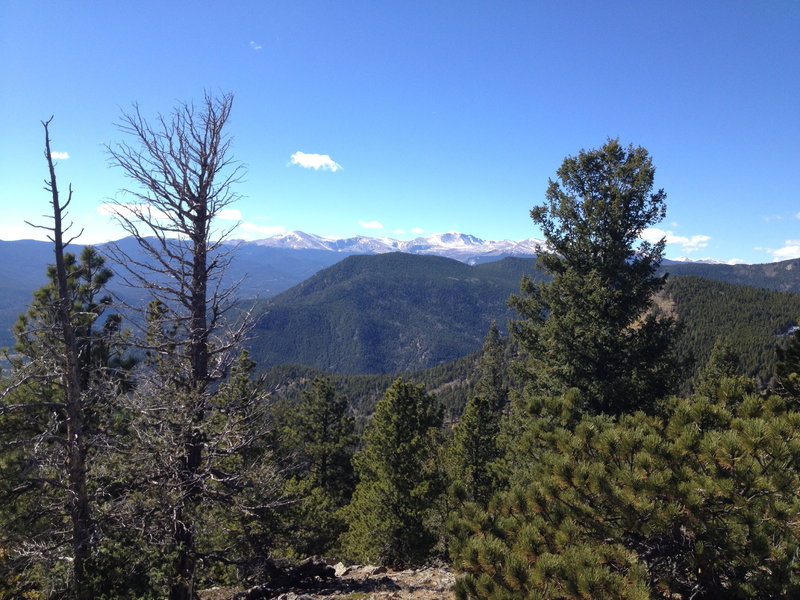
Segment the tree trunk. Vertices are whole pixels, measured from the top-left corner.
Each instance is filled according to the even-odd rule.
[[[65,347],[62,366],[61,383],[64,390],[67,419],[65,448],[69,487],[69,511],[72,527],[73,572],[76,598],[80,600],[90,600],[92,596],[87,581],[87,566],[91,555],[92,527],[86,478],[86,457],[87,451],[84,427],[85,420],[79,366],[79,352],[71,314],[71,300],[68,293],[68,278],[64,259],[63,222],[63,212],[70,203],[72,195],[71,187],[66,203],[61,206],[53,161],[51,153],[48,126],[50,121],[43,123],[45,130],[45,152],[48,163],[50,178],[48,186],[52,199],[54,224],[52,229],[56,270],[57,302],[56,313],[58,327]]]
[[[191,308],[189,338],[188,342],[191,373],[189,396],[190,427],[185,436],[183,466],[180,485],[184,501],[183,506],[179,508],[174,523],[174,537],[177,553],[175,567],[177,579],[170,592],[170,600],[188,600],[194,597],[193,581],[196,565],[194,527],[191,517],[184,508],[191,514],[200,500],[199,470],[201,465],[204,440],[202,426],[205,416],[205,406],[209,365],[207,316],[206,312],[207,292],[207,239],[208,217],[205,199],[195,200],[191,216],[193,239],[190,303]]]

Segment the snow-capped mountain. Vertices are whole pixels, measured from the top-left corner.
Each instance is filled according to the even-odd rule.
[[[341,239],[333,239],[298,231],[294,231],[251,242],[257,245],[285,249],[308,249],[347,253],[370,253],[403,252],[444,256],[472,264],[486,258],[497,258],[507,256],[531,256],[536,254],[538,246],[544,243],[540,240],[531,238],[519,241],[504,240],[496,241],[487,241],[471,235],[455,232],[439,233],[406,241],[383,237],[377,238],[363,236]]]
[[[402,240],[386,237],[355,236],[348,238],[329,238],[300,231],[293,231],[248,243],[264,247],[288,250],[315,250],[348,254],[378,254],[390,252],[402,252],[418,254],[444,256],[470,264],[495,260],[508,256],[530,257],[537,254],[537,247],[546,245],[544,241],[534,238],[530,238],[517,241],[507,240],[484,240],[472,235],[455,232],[438,233],[409,240]],[[681,256],[674,258],[665,258],[661,261],[663,265],[678,264],[734,265],[743,263],[738,260],[722,261],[711,258],[695,258]]]

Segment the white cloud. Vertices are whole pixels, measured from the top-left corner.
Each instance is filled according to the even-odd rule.
[[[379,221],[359,221],[358,224],[367,229],[383,229],[383,224]]]
[[[169,217],[165,211],[156,208],[146,203],[104,203],[96,206],[96,212],[102,216],[122,216],[134,220],[138,220],[143,216],[157,220],[165,220]],[[241,221],[243,218],[240,209],[227,208],[222,210],[217,214],[217,218],[224,220]]]
[[[311,168],[315,170],[327,170],[332,172],[336,172],[343,169],[342,166],[337,163],[328,155],[309,153],[298,151],[291,156],[290,165],[298,165],[307,168]]]
[[[285,227],[277,225],[260,225],[247,221],[240,223],[238,230],[245,233],[245,238],[250,240],[253,236],[247,234],[256,234],[266,236],[270,236],[278,234],[282,234],[286,232]]]
[[[11,241],[9,240],[32,239],[43,241],[47,241],[47,232],[41,229],[35,228],[23,222],[0,225],[0,240]]]
[[[103,216],[109,216],[113,217],[118,216],[129,219],[133,221],[139,221],[144,217],[155,220],[168,220],[168,214],[164,211],[146,203],[103,203],[96,207],[97,213]]]
[[[249,241],[287,232],[285,227],[280,225],[261,225],[248,221],[244,221],[240,209],[227,208],[221,210],[217,216],[220,220],[240,222],[233,227],[233,235]],[[119,215],[132,221],[140,221],[139,215],[150,213],[147,217],[157,221],[167,219],[166,213],[159,211],[144,203],[105,203],[97,206],[96,210],[99,215],[112,217]]]
[[[764,249],[771,254],[772,254],[774,262],[796,258],[800,258],[800,239],[796,239],[794,240],[786,240],[783,247],[778,249]]]
[[[379,221],[373,220],[375,221],[363,221],[363,220],[358,223],[363,227],[369,229],[383,229],[383,225]]]
[[[70,158],[69,154],[66,152],[56,152],[54,151],[50,153],[51,158],[56,159],[65,160]]]
[[[411,229],[411,232],[414,234],[420,234],[424,233],[424,229],[419,227],[415,227]]]
[[[800,219],[800,212],[796,213],[798,214],[795,214],[795,218]]]
[[[255,51],[261,50],[263,47],[259,44],[254,41],[250,41],[249,44],[250,47]]]
[[[217,218],[224,220],[234,220],[238,221],[242,220],[242,215],[240,210],[236,209],[231,209],[227,208],[222,210],[217,214]]]
[[[405,234],[405,230],[401,229],[397,229],[392,233],[397,234]]]
[[[687,252],[693,252],[701,248],[707,247],[711,237],[707,235],[695,235],[688,238],[678,236],[674,236],[672,243],[680,243]]]
[[[644,240],[651,243],[656,243],[665,237],[667,244],[676,244],[681,246],[683,252],[691,253],[707,246],[711,237],[706,235],[696,235],[689,237],[676,235],[671,231],[666,231],[659,228],[645,228],[640,237]]]
[[[104,203],[97,206],[96,208],[96,212],[102,216],[113,216],[117,214],[116,207],[114,204]]]

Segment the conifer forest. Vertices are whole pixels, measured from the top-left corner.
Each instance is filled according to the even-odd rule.
[[[507,301],[511,318],[470,333],[484,339],[481,350],[431,368],[373,375],[332,373],[306,365],[259,366],[256,352],[282,352],[259,346],[256,317],[268,323],[271,313],[239,300],[237,285],[223,278],[236,253],[217,217],[237,201],[237,185],[245,175],[225,128],[234,105],[231,94],[210,95],[152,119],[135,107],[121,115],[119,141],[106,146],[110,167],[124,174],[128,185],[114,202],[115,217],[135,243],[70,251],[82,228],[69,214],[73,185],[59,181],[50,146],[58,122],[43,121],[43,221],[53,251],[46,284],[35,292],[13,328],[15,344],[5,350],[0,397],[0,599],[146,599],[195,600],[212,588],[230,589],[230,598],[272,597],[244,592],[299,573],[310,557],[395,568],[445,565],[456,574],[452,595],[459,600],[761,600],[800,597],[800,332],[799,294],[663,272],[664,242],[643,242],[641,232],[665,218],[667,193],[654,187],[655,166],[648,150],[613,139],[565,158],[529,214],[546,241]],[[398,318],[389,336],[374,322],[369,337],[390,348],[406,325]],[[372,288],[371,305],[385,304],[387,332],[395,296]],[[137,291],[123,301],[108,289],[113,280]],[[317,343],[289,327],[285,344]],[[354,360],[355,352],[347,340],[337,343],[342,359]],[[425,321],[431,337],[451,335]]]

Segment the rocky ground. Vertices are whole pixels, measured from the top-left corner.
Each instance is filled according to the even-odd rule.
[[[271,590],[254,588],[246,591],[219,588],[201,592],[201,600],[259,600],[263,599],[284,600],[452,600],[454,596],[451,590],[455,580],[453,573],[446,567],[436,568],[430,567],[397,571],[383,567],[369,566],[346,566],[340,563],[333,566],[333,577],[321,578],[300,587]]]

